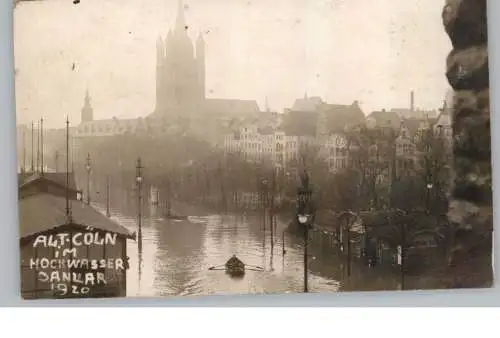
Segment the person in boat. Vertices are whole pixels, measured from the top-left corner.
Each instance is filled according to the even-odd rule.
[[[237,255],[233,255],[226,263],[225,266],[227,270],[240,270],[245,268],[245,264],[239,259],[235,256]]]

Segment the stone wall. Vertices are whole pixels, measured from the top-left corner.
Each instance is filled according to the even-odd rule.
[[[447,0],[443,12],[443,21],[445,29],[451,40],[453,48],[447,59],[447,78],[455,92],[452,122],[454,141],[454,173],[450,203],[449,218],[456,226],[454,249],[451,261],[456,265],[471,259],[474,253],[483,252],[491,257],[492,239],[492,187],[489,82],[487,21],[486,12],[486,0]]]

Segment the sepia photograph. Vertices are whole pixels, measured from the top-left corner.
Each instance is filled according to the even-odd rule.
[[[493,287],[493,224],[489,76],[486,0],[13,0],[19,225],[20,287],[22,299],[149,297],[428,290]]]

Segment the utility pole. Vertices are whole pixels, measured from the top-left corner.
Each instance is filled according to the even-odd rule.
[[[40,121],[40,140],[41,146],[40,144],[41,158],[41,167],[40,169],[42,176],[44,172],[44,164],[43,160],[44,156],[44,152],[43,135],[43,118],[41,118]]]
[[[141,281],[142,261],[142,207],[142,203],[141,188],[143,179],[142,175],[142,171],[143,167],[142,168],[141,158],[139,157],[136,164],[136,181],[138,200],[138,254],[139,258],[138,269],[138,278],[139,286]]]
[[[35,150],[34,145],[34,122],[32,122],[31,127],[31,171],[33,174],[35,170],[34,163],[34,154]]]
[[[87,204],[90,205],[90,181],[91,165],[91,161],[90,154],[89,152],[86,161],[87,179]]]
[[[139,251],[142,252],[142,201],[141,190],[143,177],[142,176],[142,170],[143,168],[142,165],[140,156],[137,160],[136,167],[136,181],[138,200],[138,241]]]
[[[23,148],[23,157],[21,173],[24,174],[26,169],[26,146],[25,141],[26,143],[25,136],[25,129],[23,125],[23,142],[22,140]]]
[[[58,172],[58,165],[59,153],[56,149],[55,154],[55,171]]]
[[[297,193],[297,222],[303,226],[304,246],[303,264],[304,276],[304,293],[308,293],[308,250],[309,228],[311,225],[311,221],[314,217],[312,213],[313,213],[310,203],[312,192],[309,185],[309,178],[305,169],[304,172],[301,176],[302,185],[298,188]]]
[[[39,168],[40,160],[40,124],[38,121],[37,136],[37,153],[36,164],[36,168],[37,172],[39,171],[40,167]]]
[[[276,184],[276,180],[274,168],[273,169],[272,174],[271,189],[269,203],[269,217],[271,236],[271,253],[273,252],[274,246],[274,208]]]
[[[66,213],[67,223],[69,224],[71,221],[71,211],[70,207],[69,188],[69,180],[70,182],[69,175],[69,117],[67,117],[66,122]]]
[[[109,217],[111,216],[110,211],[110,200],[109,202],[110,196],[110,183],[109,176],[108,174],[106,181],[106,216]]]

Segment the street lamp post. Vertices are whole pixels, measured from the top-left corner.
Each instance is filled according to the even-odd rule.
[[[90,204],[90,181],[91,163],[91,159],[90,154],[89,152],[86,161],[87,179],[87,204],[91,205]]]
[[[58,172],[59,172],[58,169],[59,168],[58,166],[59,154],[59,153],[56,149],[55,154],[55,171]]]
[[[110,211],[109,198],[110,200],[110,187],[109,176],[108,174],[106,181],[106,216],[109,217],[111,216]]]
[[[298,188],[297,193],[297,222],[303,226],[304,244],[304,255],[303,259],[304,269],[304,293],[308,293],[308,242],[310,222],[312,218],[310,204],[310,200],[312,192],[309,186],[309,178],[307,172],[304,172],[302,176],[301,175],[302,186]]]
[[[265,238],[266,228],[266,221],[268,202],[269,195],[268,188],[268,182],[265,178],[261,183],[261,205],[263,214],[262,215],[263,228],[264,232],[264,236]]]
[[[427,183],[426,188],[426,212],[429,213],[430,213],[430,203],[431,189],[433,188],[433,184],[431,183]]]
[[[138,241],[139,251],[143,250],[142,249],[142,214],[141,216],[142,208],[142,202],[141,189],[143,177],[142,176],[142,165],[140,156],[137,160],[136,167],[136,180],[138,199]]]

